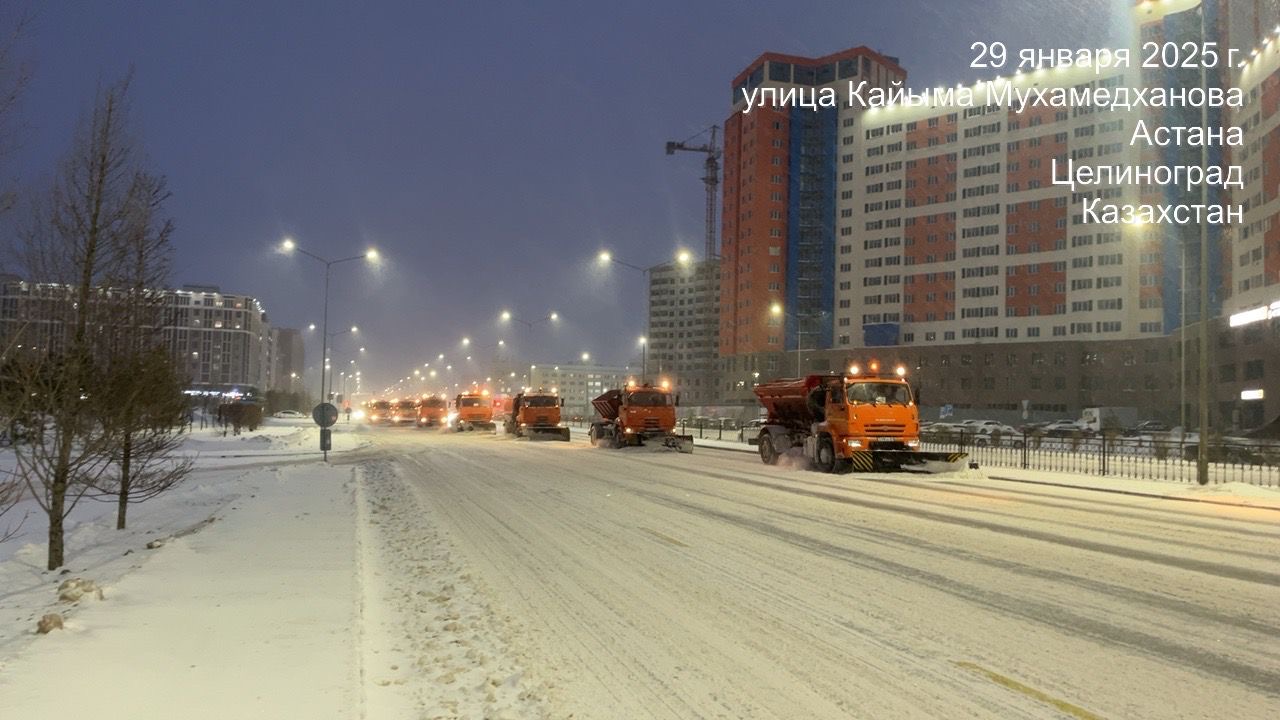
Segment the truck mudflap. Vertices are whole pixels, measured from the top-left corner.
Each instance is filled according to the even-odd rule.
[[[851,453],[850,462],[852,470],[856,472],[869,472],[888,469],[901,469],[916,472],[936,473],[953,471],[962,469],[968,454],[963,452],[925,452],[894,450],[856,450]]]

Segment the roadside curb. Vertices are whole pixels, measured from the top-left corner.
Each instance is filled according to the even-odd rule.
[[[1205,498],[1199,498],[1112,488],[1106,488],[1066,483],[995,476],[987,476],[988,480],[1063,488],[1147,498],[1255,509],[1267,510],[1280,512],[1280,505],[1266,504],[1266,500],[1261,504],[1254,504],[1242,502],[1234,502]]]

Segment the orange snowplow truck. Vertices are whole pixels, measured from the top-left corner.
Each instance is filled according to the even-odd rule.
[[[891,373],[880,374],[878,365],[873,362],[866,371],[854,364],[848,374],[810,375],[802,378],[780,379],[756,386],[754,391],[769,415],[757,438],[760,457],[765,464],[776,464],[780,456],[799,446],[815,469],[825,472],[838,472],[850,469],[861,471],[915,467],[924,471],[957,469],[966,453],[928,453],[920,451],[919,415],[915,392],[905,378],[905,369],[900,367]]]
[[[459,431],[480,429],[495,430],[496,426],[493,420],[493,410],[487,391],[469,392],[458,394],[455,399],[455,429]]]
[[[675,434],[677,398],[665,387],[628,384],[627,388],[610,390],[591,401],[601,418],[593,422],[588,435],[592,445],[606,443],[616,448],[632,445],[642,445],[649,441],[660,440],[662,445],[688,454],[693,451],[693,436]]]
[[[520,393],[511,399],[509,412],[504,416],[504,426],[507,433],[520,437],[537,438],[541,436],[549,436],[566,442],[570,440],[570,428],[561,425],[561,408],[564,402],[554,393],[537,391]]]
[[[417,426],[422,427],[442,427],[448,424],[448,404],[446,398],[435,395],[430,395],[421,399],[418,408]]]

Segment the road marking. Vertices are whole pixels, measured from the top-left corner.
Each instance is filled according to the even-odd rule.
[[[657,538],[675,546],[688,548],[690,546],[663,533],[644,527],[640,527],[638,528],[656,537]]]
[[[1007,688],[1049,705],[1066,714],[1081,720],[1102,720],[1101,716],[1097,715],[1071,703],[1051,696],[1008,677],[970,662],[958,661],[953,661],[957,666],[984,676],[996,683]]]

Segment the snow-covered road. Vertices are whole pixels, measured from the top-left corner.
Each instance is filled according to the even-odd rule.
[[[0,571],[0,717],[63,718],[89,707],[97,718],[155,720],[171,718],[607,718],[1280,718],[1280,493],[1264,488],[1204,487],[997,471],[1005,482],[971,471],[946,475],[825,475],[784,465],[766,467],[752,454],[699,447],[692,455],[642,448],[612,450],[571,443],[518,441],[485,433],[449,434],[405,428],[352,428],[351,450],[332,455],[329,467],[296,449],[293,433],[261,445],[282,453],[215,458],[178,489],[134,510],[129,532],[115,532],[110,513],[86,505],[71,534],[68,572],[105,587],[101,600],[58,603],[55,589],[65,576],[43,571],[39,534],[9,542]],[[34,620],[55,609],[66,614],[66,630],[34,636]]]
[[[993,482],[972,473],[953,476],[830,476],[761,464],[750,455],[702,450],[694,454],[594,449],[582,443],[532,443],[491,436],[385,431],[376,440],[400,466],[399,479],[381,489],[380,502],[397,504],[385,494],[392,487],[427,533],[441,532],[457,553],[452,561],[499,617],[510,666],[525,674],[549,715],[596,718],[1077,717],[1280,717],[1280,532],[1280,513]]]

